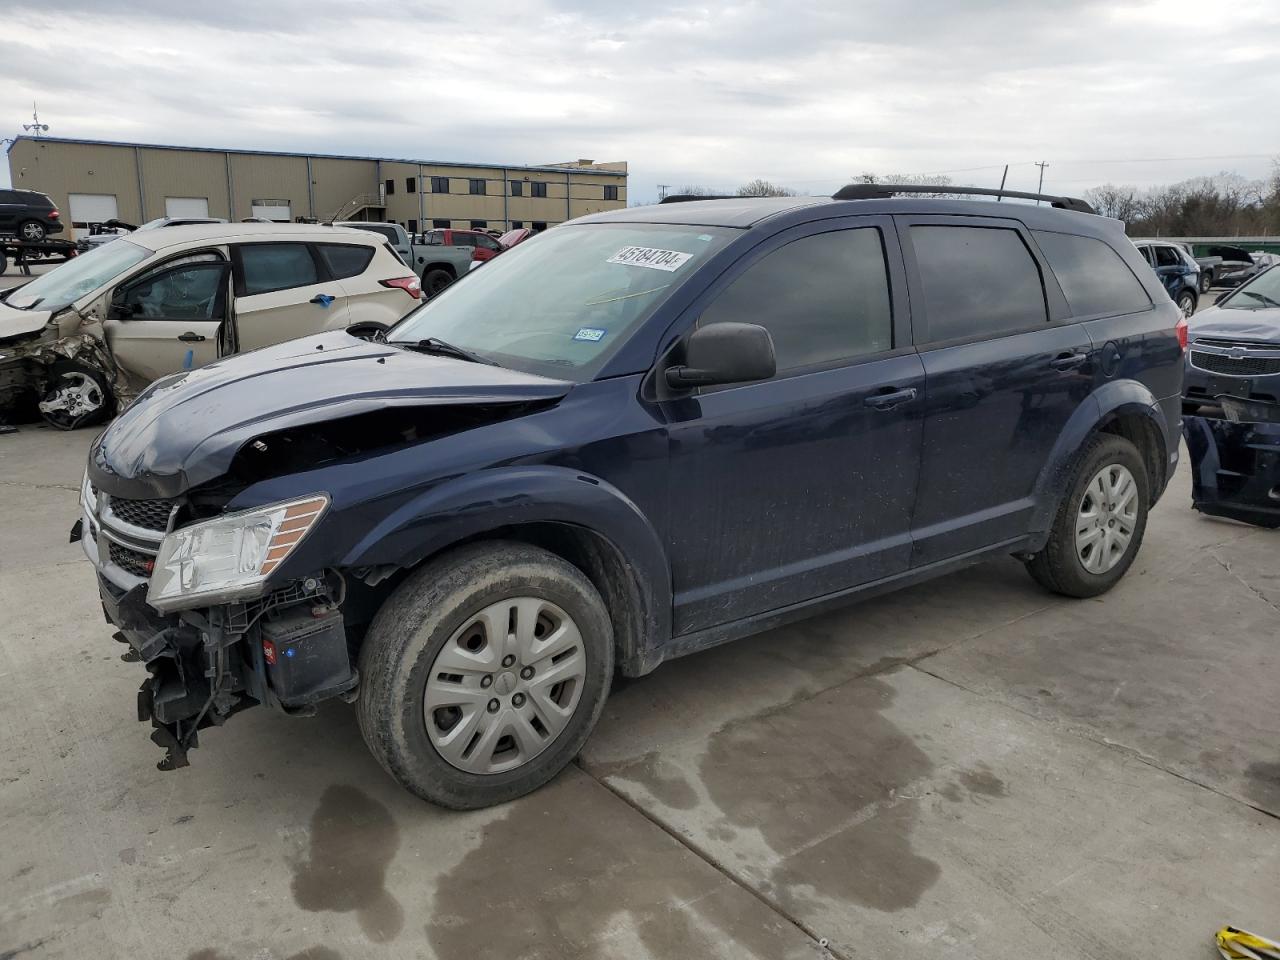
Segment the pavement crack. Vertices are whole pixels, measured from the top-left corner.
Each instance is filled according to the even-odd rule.
[[[929,670],[914,661],[909,666],[929,676],[994,705],[1008,709],[1037,723],[1048,726],[1059,732],[1123,754],[1136,760],[1145,765],[1228,800],[1244,806],[1272,819],[1280,820],[1280,812],[1276,812],[1229,793],[1170,767],[1138,749],[1100,735],[1094,735],[1073,725],[1044,717],[1003,700],[988,696],[957,681]]]
[[[76,485],[49,483],[34,483],[6,480],[0,480],[0,486],[8,486],[24,488],[36,490],[45,489],[54,489],[67,490],[73,492],[79,492],[80,487]]]
[[[1228,575],[1278,614],[1280,614],[1280,607],[1259,590],[1234,571],[1229,561],[1220,556],[1211,548],[1208,553],[1224,570]]]
[[[630,797],[597,776],[583,764],[580,757],[574,760],[576,766],[604,789],[714,870],[735,887],[742,890],[770,911],[783,919],[812,942],[814,946],[821,949],[824,960],[829,957],[833,960],[850,960],[807,924],[733,873],[691,838],[681,834]]]

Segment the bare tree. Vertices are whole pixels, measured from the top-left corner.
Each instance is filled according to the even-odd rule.
[[[757,178],[738,188],[737,195],[743,197],[786,197],[795,196],[796,192],[790,189],[760,178]]]
[[[857,183],[922,186],[939,188],[937,192],[930,192],[913,195],[934,198],[947,198],[957,196],[946,192],[945,187],[955,185],[949,176],[939,174],[935,175],[919,174],[915,175],[901,174],[877,174],[870,172],[863,172],[852,179]]]
[[[1143,206],[1137,188],[1133,186],[1119,186],[1108,183],[1085,191],[1084,199],[1103,216],[1128,222],[1136,217]]]

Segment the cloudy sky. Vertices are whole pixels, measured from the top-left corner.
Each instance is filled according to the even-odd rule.
[[[534,163],[585,157],[631,162],[632,201],[652,200],[659,184],[732,187],[758,175],[813,194],[827,192],[858,172],[949,173],[956,183],[998,184],[1001,163],[1011,162],[1010,188],[1035,188],[1038,160],[1047,160],[1045,190],[1076,193],[1103,181],[1149,185],[1226,170],[1261,178],[1280,154],[1280,1],[1165,0],[1050,3],[1029,0],[780,0],[674,3],[663,0],[530,0],[330,2],[326,0],[0,0],[0,136],[14,136],[38,100],[41,119],[55,136],[433,159]]]

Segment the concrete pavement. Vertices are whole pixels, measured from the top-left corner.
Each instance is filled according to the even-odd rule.
[[[1280,535],[1192,514],[1185,470],[1152,516],[1142,554],[1122,585],[1098,601],[1066,601],[1041,592],[1010,559],[672,663],[641,681],[620,682],[580,762],[539,794],[494,810],[459,815],[427,806],[397,789],[363,748],[351,708],[334,703],[313,720],[288,720],[254,709],[203,735],[189,769],[163,775],[132,702],[143,671],[119,660],[78,547],[67,543],[89,432],[63,434],[34,426],[0,439],[0,678],[0,957],[17,958],[482,958],[882,958],[918,950],[944,957],[1108,957],[1159,952],[1171,958],[1209,958],[1213,930],[1224,922],[1280,934],[1280,907],[1271,878],[1280,866],[1280,675],[1277,671]]]

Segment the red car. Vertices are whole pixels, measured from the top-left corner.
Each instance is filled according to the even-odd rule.
[[[478,230],[442,229],[434,229],[424,234],[422,242],[432,245],[464,246],[473,248],[473,260],[482,262],[493,258],[503,251],[504,247],[499,245],[499,241],[488,234]]]
[[[518,228],[507,232],[497,240],[503,250],[509,249],[532,236],[536,232],[529,228]]]

